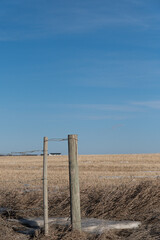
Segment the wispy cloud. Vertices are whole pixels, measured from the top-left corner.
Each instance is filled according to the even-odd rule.
[[[117,53],[117,59],[113,61],[112,56],[108,57],[101,55],[98,60],[94,58],[92,59],[84,59],[80,61],[78,67],[75,66],[74,71],[74,75],[76,72],[76,78],[74,78],[73,84],[81,86],[100,87],[126,88],[141,88],[160,87],[160,80],[159,82],[160,75],[160,69],[159,71],[160,61],[158,60],[144,60],[146,59],[138,60],[134,59],[134,60],[130,59],[126,60],[124,59],[120,59],[119,53]],[[129,53],[126,53],[126,57],[130,58]],[[73,63],[74,65],[78,63]],[[123,55],[120,57],[123,58]],[[71,74],[73,73],[68,73]]]
[[[73,118],[85,120],[103,120],[107,119],[118,120],[131,119],[139,117],[146,114],[148,115],[148,112],[152,109],[159,110],[160,108],[160,101],[148,101],[138,102],[134,101],[136,102],[131,102],[124,104],[53,104],[47,106],[51,109],[54,108],[56,113],[56,109],[57,109],[62,112],[64,112],[64,108],[66,112],[71,114]],[[116,125],[112,128],[122,127],[122,125]]]
[[[137,102],[133,102],[133,104],[140,107],[144,107],[154,109],[160,109],[160,100],[156,101],[147,101]]]
[[[143,111],[137,107],[133,105],[125,104],[127,105],[105,104],[50,104],[45,106],[45,108],[49,108],[52,113],[53,111],[55,116],[62,116],[66,119],[67,118],[83,120],[91,120],[95,121],[106,120],[122,120],[132,118],[134,117],[135,113],[140,113]]]
[[[138,118],[146,115],[153,109],[158,112],[160,108],[160,100],[157,101],[142,101],[137,102],[135,101],[122,104],[87,104],[89,103],[83,104],[67,104],[69,103],[63,104],[52,104],[46,103],[42,104],[29,104],[24,107],[22,103],[17,103],[16,108],[11,105],[9,110],[4,109],[1,107],[2,114],[7,115],[5,114],[10,114],[16,118],[19,111],[21,109],[20,117],[24,117],[30,118],[30,113],[33,119],[38,117],[42,118],[41,114],[42,110],[46,111],[46,115],[48,119],[48,121],[52,121],[52,119],[61,120],[73,120],[73,119],[85,121],[85,120],[90,121],[94,121],[113,120],[118,121]],[[113,125],[112,129],[123,127],[124,123],[123,122]],[[11,114],[11,112],[14,112],[14,114]]]
[[[144,116],[145,116],[146,113],[148,118],[148,114],[151,110],[158,111],[159,111],[160,107],[160,102],[159,100],[157,101],[153,101],[131,102],[127,104],[121,104],[117,105],[115,104],[66,104],[64,109],[68,109],[70,111],[76,110],[74,114],[74,117],[85,120],[122,120],[138,118]],[[114,129],[119,128],[124,126],[124,124],[120,123],[122,124],[117,124],[112,127],[112,129]],[[79,116],[79,112],[80,110],[81,114]]]
[[[103,104],[67,104],[63,105],[63,104],[61,105],[57,105],[60,106],[64,106],[71,109],[76,109],[93,110],[100,111],[107,112],[105,111],[112,112],[135,112],[139,111],[139,109],[132,105],[125,105]]]
[[[82,114],[77,114],[67,115],[67,118],[70,119],[75,119],[87,121],[94,121],[109,120],[123,120],[128,119],[128,118],[127,114],[126,116],[118,114],[114,115],[100,114],[95,113],[94,115],[92,114],[80,113]],[[66,119],[66,116],[65,117]]]
[[[155,4],[146,2],[142,12],[141,8],[137,8],[137,1],[112,1],[96,0],[92,1],[88,0],[84,1],[75,1],[71,0],[67,1],[50,1],[38,0],[40,1],[23,0],[11,1],[7,0],[1,2],[0,19],[0,40],[13,39],[21,39],[54,36],[55,34],[74,33],[79,33],[103,28],[118,27],[131,27],[150,28],[152,29],[159,28],[160,18],[158,14],[150,12],[149,6],[156,9]],[[142,4],[145,1],[141,1]]]

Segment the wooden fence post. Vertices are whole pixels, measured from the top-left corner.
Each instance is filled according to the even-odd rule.
[[[69,174],[70,192],[70,200],[71,214],[71,218],[72,230],[76,230],[81,231],[81,220],[80,203],[80,199],[79,182],[78,163],[77,157],[78,153],[78,136],[76,135],[68,135],[68,146],[69,164]]]
[[[48,234],[48,193],[47,180],[48,182],[47,177],[47,163],[48,147],[48,138],[46,137],[44,137],[43,148],[43,199],[44,215],[44,233],[46,237]]]

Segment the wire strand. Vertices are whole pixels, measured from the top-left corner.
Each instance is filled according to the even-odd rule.
[[[28,150],[30,151],[17,152],[11,152],[11,154],[22,154],[25,153],[23,154],[28,153],[41,152],[43,152],[43,150]]]
[[[69,139],[67,138],[51,138],[47,140],[49,141],[53,141],[57,142],[62,141],[67,141]]]

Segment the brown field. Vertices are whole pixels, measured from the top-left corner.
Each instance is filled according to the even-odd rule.
[[[138,220],[142,221],[142,225],[138,230],[112,231],[101,236],[92,236],[85,234],[72,233],[68,230],[60,228],[51,229],[52,237],[46,238],[41,233],[37,239],[115,239],[160,239],[160,185],[159,181],[160,175],[160,154],[127,154],[125,155],[80,155],[78,159],[79,161],[79,172],[81,195],[81,200],[82,216],[102,218],[108,219],[129,220]],[[0,229],[4,229],[5,233],[1,230],[0,239],[28,239],[29,237],[17,233],[11,224],[7,222],[7,218],[11,217],[15,218],[27,216],[39,216],[43,214],[42,205],[42,184],[43,158],[40,156],[0,156],[0,175],[1,207],[10,207],[12,211],[3,215],[1,221],[3,224]],[[69,216],[69,194],[68,187],[69,183],[68,170],[68,161],[67,156],[48,156],[48,173],[49,195],[49,214],[52,216]],[[31,211],[30,208],[36,208]]]
[[[124,155],[80,155],[78,159],[79,161],[79,169],[80,185],[85,186],[101,185],[112,184],[117,184],[128,181],[136,181],[144,178],[148,179],[149,178],[153,179],[160,176],[160,154],[128,154]],[[40,156],[9,156],[4,157],[0,157],[0,171],[1,169],[0,181],[4,187],[13,189],[18,187],[23,188],[24,184],[37,185],[41,185],[42,174],[43,168],[43,158]],[[64,187],[68,186],[68,156],[48,156],[48,179],[50,187]],[[33,180],[37,179],[37,181]]]

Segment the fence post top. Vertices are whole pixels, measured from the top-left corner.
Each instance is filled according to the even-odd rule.
[[[69,136],[68,134],[68,139],[74,139],[78,140],[78,135],[76,134],[70,134]]]

